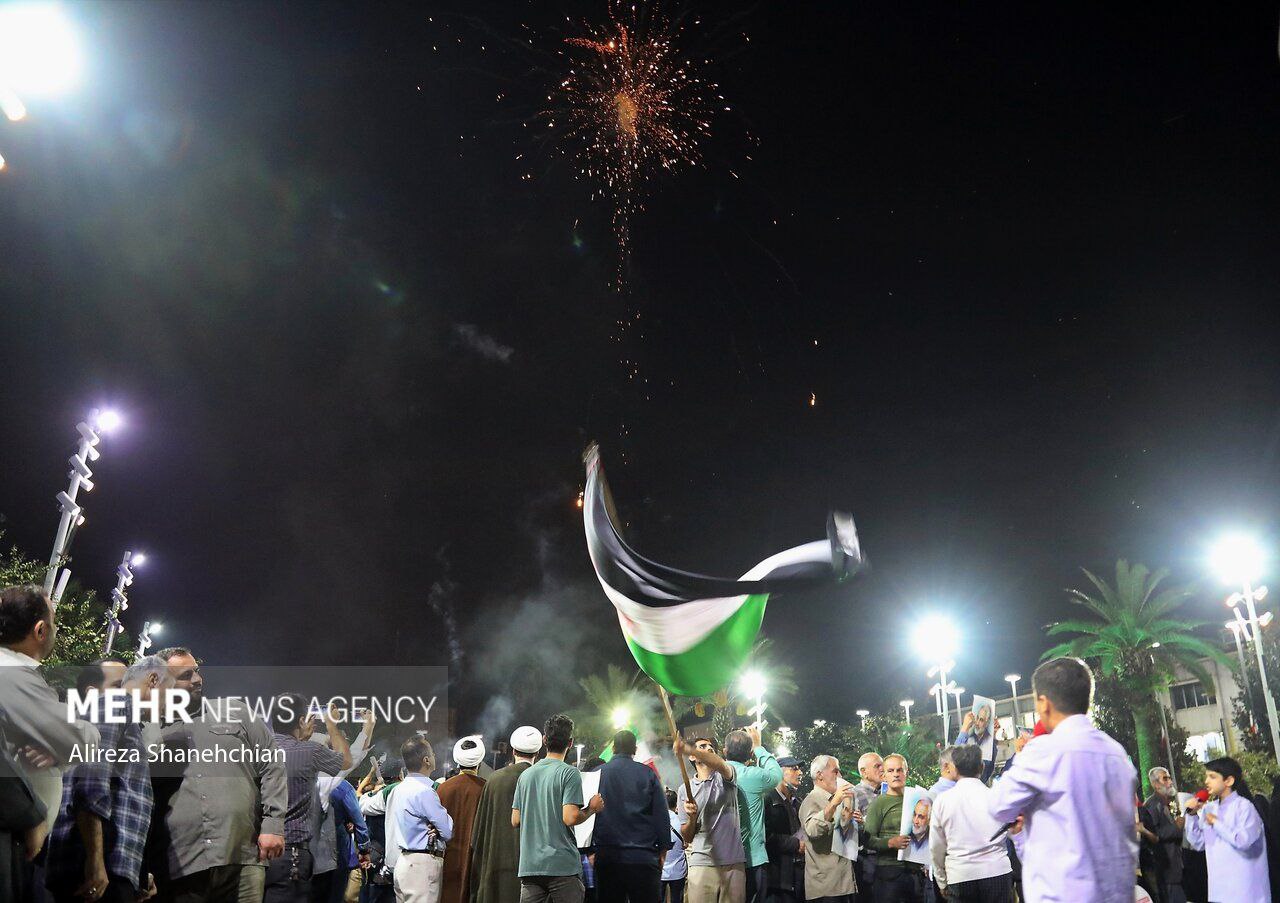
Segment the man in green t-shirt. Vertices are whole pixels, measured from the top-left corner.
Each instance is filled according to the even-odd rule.
[[[898,859],[898,851],[907,847],[911,836],[901,834],[902,807],[908,768],[905,758],[897,754],[891,754],[883,759],[883,773],[888,790],[874,799],[864,817],[864,829],[868,837],[867,844],[876,854],[874,885],[874,896],[877,901],[913,901],[923,899],[925,879],[922,867],[916,863]]]
[[[739,814],[743,841],[747,857],[746,881],[747,889],[747,903],[764,903],[768,891],[767,870],[769,860],[765,845],[764,816],[764,795],[772,792],[782,778],[782,770],[775,757],[762,747],[759,730],[753,726],[743,730],[730,731],[725,740],[725,758],[735,773],[734,783],[739,795]]]
[[[583,903],[585,890],[581,875],[581,861],[573,830],[604,807],[603,799],[597,793],[584,808],[581,774],[564,761],[566,751],[573,746],[573,721],[565,715],[557,714],[548,719],[543,730],[548,757],[526,769],[518,778],[512,805],[511,824],[519,830],[520,851],[518,875],[521,881],[520,903]]]

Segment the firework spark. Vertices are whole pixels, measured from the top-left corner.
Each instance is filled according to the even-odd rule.
[[[648,183],[660,174],[675,172],[701,163],[701,143],[711,134],[712,100],[718,89],[697,72],[692,61],[681,57],[676,46],[683,29],[644,4],[630,6],[625,18],[612,3],[606,24],[584,26],[586,35],[564,39],[568,47],[585,52],[566,52],[570,68],[558,88],[568,126],[562,140],[573,146],[580,176],[593,181],[613,205],[612,221],[619,247],[619,279],[630,244],[630,220],[642,207]]]

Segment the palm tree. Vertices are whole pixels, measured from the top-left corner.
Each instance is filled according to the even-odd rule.
[[[712,708],[712,732],[717,743],[723,743],[725,736],[735,727],[735,718],[746,715],[754,700],[742,696],[736,681],[705,695],[697,697],[684,697],[673,700],[673,707],[677,720],[691,712],[704,719],[708,708]],[[755,642],[749,659],[751,669],[759,671],[767,680],[769,698],[774,701],[779,697],[792,697],[798,690],[793,667],[773,661],[771,639],[761,636]],[[776,706],[771,703],[770,710],[776,713]]]
[[[599,750],[614,733],[613,712],[621,707],[638,716],[653,704],[644,693],[641,671],[629,671],[610,663],[604,675],[593,674],[581,679],[579,683],[585,697],[585,704],[570,713],[574,722],[576,739],[592,750]]]
[[[1162,569],[1152,574],[1144,565],[1118,560],[1114,588],[1084,568],[1084,574],[1097,590],[1096,594],[1074,589],[1066,590],[1071,601],[1092,611],[1097,620],[1070,619],[1049,626],[1048,635],[1080,634],[1046,651],[1041,659],[1071,656],[1097,661],[1103,675],[1116,678],[1125,695],[1123,704],[1128,708],[1134,724],[1140,772],[1145,792],[1149,792],[1147,773],[1160,759],[1157,691],[1170,683],[1178,666],[1197,678],[1206,689],[1214,687],[1212,678],[1200,662],[1207,657],[1230,667],[1230,658],[1212,644],[1191,634],[1206,622],[1177,618],[1175,612],[1191,594],[1190,586],[1169,587],[1156,592],[1168,572]]]

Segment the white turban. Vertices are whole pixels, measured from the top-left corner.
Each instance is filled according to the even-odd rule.
[[[485,749],[481,735],[472,735],[461,739],[456,742],[453,751],[453,758],[456,764],[463,768],[473,768],[479,765],[485,756]]]
[[[521,726],[514,731],[510,738],[510,745],[514,751],[527,755],[534,755],[541,749],[543,742],[542,734],[535,728],[531,726]]]

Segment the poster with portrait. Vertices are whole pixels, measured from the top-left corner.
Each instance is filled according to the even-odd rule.
[[[929,831],[932,803],[932,795],[925,788],[914,786],[904,788],[904,793],[900,834],[909,837],[908,845],[898,851],[898,860],[903,861],[910,861],[926,866],[930,865]]]
[[[859,839],[859,824],[851,815],[856,802],[852,797],[837,809],[833,821],[832,843],[831,848],[833,852],[851,861],[856,861],[858,857]],[[837,785],[838,789],[851,783],[841,777]]]
[[[595,815],[591,815],[586,821],[574,827],[576,843],[579,849],[590,847],[593,840]],[[582,772],[583,804],[588,804],[594,795],[598,793],[601,776],[600,771]]]
[[[981,749],[983,762],[990,762],[995,760],[995,735],[996,721],[994,717],[995,703],[991,698],[974,694],[971,711],[973,715],[973,720],[970,737]]]

